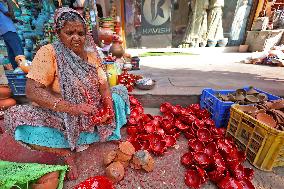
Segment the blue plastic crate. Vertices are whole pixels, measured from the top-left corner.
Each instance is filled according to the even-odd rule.
[[[221,100],[220,100],[214,95],[217,93],[224,95],[235,92],[235,90],[216,90],[209,88],[207,88],[202,91],[202,93],[200,101],[200,106],[205,109],[209,111],[211,113],[211,117],[215,122],[216,127],[218,128],[223,127],[227,127],[228,122],[230,117],[230,108],[234,103],[229,101],[225,102]],[[268,100],[276,100],[281,98],[279,97],[263,91],[259,89],[254,89],[261,93],[265,93],[268,97]],[[248,90],[249,88],[250,87],[246,87],[243,89]]]
[[[22,73],[14,73],[10,71],[6,71],[5,73],[8,80],[9,87],[10,87],[14,96],[24,96],[26,95],[25,91],[26,85],[26,74]]]

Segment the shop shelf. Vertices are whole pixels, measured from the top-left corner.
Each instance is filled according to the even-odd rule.
[[[218,128],[223,127],[227,127],[230,115],[230,108],[234,103],[229,101],[225,102],[219,99],[214,95],[218,93],[224,95],[235,92],[235,90],[216,90],[209,88],[207,88],[202,91],[200,102],[201,107],[206,109],[211,113],[211,117],[215,122],[216,127]],[[279,97],[263,91],[259,89],[255,89],[261,93],[265,93],[268,97],[269,100],[276,100],[281,98]],[[249,88],[248,86],[243,89],[248,90]]]
[[[9,87],[10,87],[14,96],[25,96],[26,80],[26,74],[22,73],[14,73],[11,71],[6,71],[5,73],[8,80]]]
[[[245,113],[238,109],[239,105],[233,105],[230,110],[231,112],[227,130],[226,135],[233,138],[236,144],[246,153],[248,161],[252,163],[256,168],[266,171],[272,171],[272,167],[284,166],[284,132],[270,127],[266,125],[249,115]],[[237,123],[234,121],[237,120]]]

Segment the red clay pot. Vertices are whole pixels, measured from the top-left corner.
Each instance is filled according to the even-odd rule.
[[[203,152],[205,147],[203,143],[197,139],[192,139],[188,141],[188,145],[190,149],[196,152]]]
[[[205,170],[195,165],[196,166],[194,166],[198,173],[201,178],[201,180],[202,184],[208,181],[209,178]]]
[[[174,127],[174,123],[173,125],[172,122],[167,119],[164,119],[162,122],[162,126],[164,130],[169,130],[173,128]]]
[[[203,166],[208,166],[211,162],[211,161],[210,157],[206,154],[202,152],[198,152],[194,153],[194,159],[200,166],[205,167]]]
[[[153,153],[157,155],[161,155],[164,154],[165,150],[167,149],[166,144],[166,142],[162,140],[158,140],[160,141],[153,142],[150,144],[150,148],[153,152]]]
[[[191,109],[194,113],[195,112],[199,110],[200,110],[200,105],[198,104],[192,104],[187,107],[187,108]]]
[[[250,180],[246,179],[241,179],[243,180],[239,180],[239,181],[243,187],[243,189],[255,189],[255,188]]]
[[[171,147],[175,145],[176,143],[176,138],[173,136],[169,135],[165,135],[164,138],[165,143],[166,141],[166,147]]]
[[[205,125],[210,127],[215,128],[215,124],[213,120],[209,118],[204,121]]]
[[[219,182],[217,184],[220,189],[230,189],[228,188],[237,189],[243,189],[243,185],[238,181],[233,178],[232,178],[227,175],[225,178],[224,178]]]
[[[196,136],[187,131],[182,133],[184,134],[184,135],[186,139],[192,139],[196,138]]]
[[[190,167],[188,166],[192,165],[193,161],[193,156],[192,152],[189,152],[185,154],[181,157],[181,164],[187,167]]]
[[[141,116],[139,114],[139,111],[135,108],[131,110],[130,116],[135,117]]]
[[[218,151],[217,146],[213,141],[212,143],[210,143],[205,147],[204,152],[206,154],[210,157],[214,157],[212,156]]]
[[[172,113],[175,115],[179,115],[181,110],[182,109],[178,106],[173,106],[172,109]]]
[[[201,183],[201,179],[197,171],[189,169],[189,170],[186,171],[185,176],[185,183],[188,187],[193,188],[200,188],[202,181]]]
[[[144,113],[144,108],[140,105],[138,105],[135,107],[140,114],[140,115]]]
[[[165,135],[165,131],[161,128],[160,127],[156,129],[156,134],[163,136]]]
[[[213,156],[213,162],[215,166],[218,170],[223,170],[223,172],[226,168],[226,164],[223,158],[219,153],[215,153]]]
[[[202,129],[198,129],[197,134],[197,138],[202,142],[209,142],[213,140],[212,136],[211,138],[211,133],[208,129],[204,128],[200,128]]]
[[[94,176],[96,177],[92,177],[82,182],[73,189],[107,189],[115,189],[114,185],[113,184],[107,177],[103,176]]]
[[[189,127],[189,126],[182,123],[181,122],[180,120],[175,120],[175,127],[176,127],[182,131],[184,131],[188,129]]]
[[[163,118],[164,120],[168,120],[172,122],[173,122],[174,118],[174,115],[171,113],[168,112],[164,114]]]
[[[249,179],[247,180],[252,180],[254,175],[254,170],[250,168],[244,168],[244,174],[245,178]]]
[[[137,125],[137,121],[136,120],[134,117],[130,117],[128,120],[128,124],[133,125]]]
[[[169,130],[166,130],[166,133],[169,135],[174,135],[178,132],[176,128],[173,128]]]
[[[224,170],[220,170],[216,169],[216,170],[209,172],[208,173],[209,178],[212,182],[217,183],[223,179],[224,177],[225,179],[225,174]]]
[[[155,132],[157,128],[157,126],[153,124],[152,123],[151,121],[149,122],[145,125],[144,126],[144,130],[148,133],[150,134]]]
[[[164,104],[163,102],[160,106],[160,111],[161,113],[165,113],[169,111],[171,111],[171,107],[172,105],[170,103],[166,102]]]
[[[143,150],[149,150],[150,148],[150,142],[147,140],[143,141],[139,141],[140,145],[141,145],[140,149]]]
[[[153,120],[153,116],[149,114],[143,114],[142,118],[144,123],[146,123],[152,120]]]
[[[134,136],[138,133],[138,129],[137,126],[128,126],[127,129],[127,134],[133,136]]]
[[[198,119],[196,119],[193,124],[196,128],[204,128],[205,126],[204,122]]]

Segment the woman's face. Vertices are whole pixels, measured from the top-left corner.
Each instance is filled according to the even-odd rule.
[[[79,21],[67,21],[64,26],[60,31],[59,36],[64,45],[70,49],[78,55],[79,55],[83,52],[85,43],[86,36],[85,38],[85,32],[83,24]]]

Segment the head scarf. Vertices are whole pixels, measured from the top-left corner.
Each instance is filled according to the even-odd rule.
[[[53,43],[56,54],[56,58],[58,69],[59,81],[62,95],[63,99],[75,104],[87,103],[87,98],[84,93],[87,92],[94,103],[94,107],[95,106],[99,108],[101,106],[100,99],[101,101],[101,96],[99,92],[98,74],[97,73],[96,66],[85,61],[74,53],[71,49],[68,49],[60,40]],[[90,132],[94,132],[95,127],[90,125],[90,121],[89,117],[83,116],[73,116],[66,113],[63,113],[64,126],[66,135],[70,145],[72,149],[74,149],[80,133],[82,130]],[[60,19],[64,13],[69,12],[79,15],[85,23],[84,18],[80,14],[80,13],[72,9],[64,7],[57,10],[55,14],[55,27],[58,28],[58,24],[62,25],[63,20]],[[101,127],[97,127],[98,132],[100,136],[101,141],[105,141],[112,133],[115,127],[114,121],[111,125],[106,125]],[[91,36],[87,35],[86,37],[85,50],[89,51],[98,55],[96,48]]]

